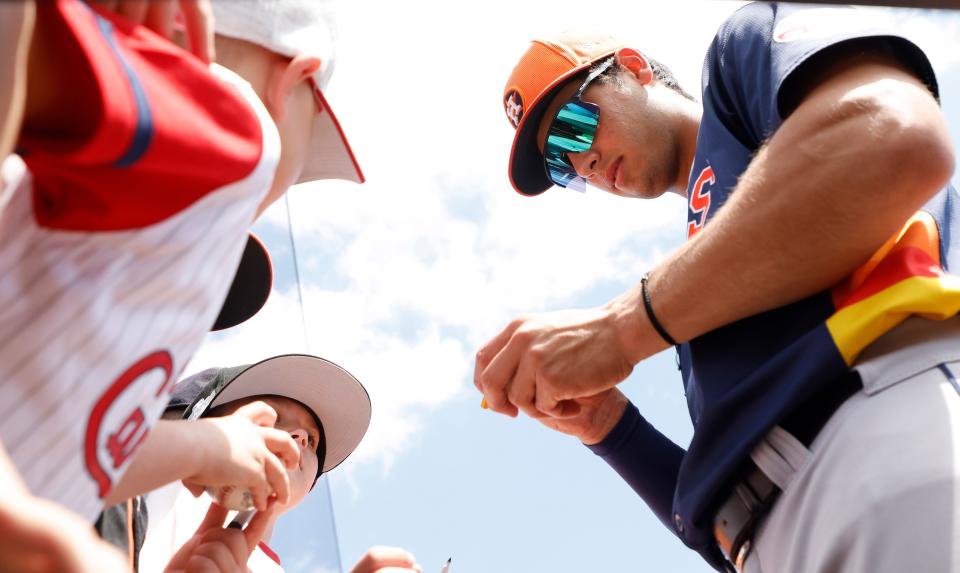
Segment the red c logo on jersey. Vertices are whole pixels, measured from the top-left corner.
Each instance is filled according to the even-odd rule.
[[[693,186],[690,195],[688,205],[689,210],[696,216],[696,220],[688,221],[688,239],[692,238],[695,234],[701,230],[706,221],[707,216],[711,203],[711,195],[709,187],[713,185],[716,181],[712,166],[707,166],[700,174]]]
[[[85,436],[85,461],[87,469],[99,486],[99,498],[104,498],[112,486],[112,477],[128,460],[147,435],[148,429],[147,417],[140,402],[143,384],[159,384],[152,398],[158,398],[164,393],[172,393],[172,358],[168,351],[156,351],[139,360],[119,376],[96,403],[90,415]]]

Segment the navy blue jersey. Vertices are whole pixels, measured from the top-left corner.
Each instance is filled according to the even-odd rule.
[[[850,371],[863,348],[913,313],[940,319],[954,316],[960,308],[960,282],[946,272],[960,266],[960,234],[950,232],[959,216],[956,191],[947,186],[867,263],[838,286],[795,303],[744,319],[698,337],[679,348],[680,365],[695,435],[686,451],[672,443],[643,420],[632,405],[605,441],[591,448],[611,464],[647,502],[663,522],[718,569],[721,560],[712,532],[715,509],[730,489],[735,473],[764,434],[795,407]],[[804,66],[822,65],[838,53],[881,51],[896,56],[937,95],[936,79],[928,59],[916,45],[897,34],[869,25],[873,17],[853,8],[805,8],[759,3],[741,8],[721,26],[705,58],[702,76],[703,113],[688,188],[688,238],[702,230],[728,199],[758,150],[776,131],[797,102],[791,101]]]

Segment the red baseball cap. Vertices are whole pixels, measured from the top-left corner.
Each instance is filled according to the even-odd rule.
[[[523,195],[532,196],[542,193],[553,185],[546,172],[543,157],[537,145],[537,132],[545,111],[556,94],[570,79],[599,61],[612,55],[626,44],[615,38],[602,34],[582,32],[564,32],[550,38],[533,40],[529,48],[519,60],[506,84],[503,96],[503,105],[508,119],[516,131],[511,151],[508,172],[511,183],[515,189]]]

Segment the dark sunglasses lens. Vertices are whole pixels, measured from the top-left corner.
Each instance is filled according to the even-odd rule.
[[[559,111],[550,128],[544,147],[544,155],[547,174],[556,185],[574,189],[581,192],[585,190],[585,180],[577,174],[567,157],[567,153],[578,153],[588,150],[593,143],[599,119],[599,106],[577,99],[573,99],[565,104]]]

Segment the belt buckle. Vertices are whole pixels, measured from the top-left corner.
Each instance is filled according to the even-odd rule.
[[[730,495],[717,512],[714,524],[714,535],[719,547],[727,562],[727,569],[729,573],[739,573],[749,548],[749,535],[752,531],[752,524],[754,520],[753,509],[755,505],[744,501],[744,493],[748,496],[747,500],[753,497],[749,491],[744,492],[740,490],[748,489],[741,483],[734,488],[734,493]]]
[[[714,522],[714,536],[722,553],[735,572],[740,572],[752,548],[751,539],[758,521],[764,515],[778,495],[779,490],[759,468],[752,464],[746,476],[734,487],[731,494],[718,509]]]
[[[733,562],[728,557],[723,563],[725,573],[743,573],[743,567],[752,547],[751,542],[748,538],[741,546],[736,558]]]
[[[746,539],[741,546],[737,554],[734,564],[738,572],[742,572],[745,561],[749,554],[752,547],[751,539]]]

